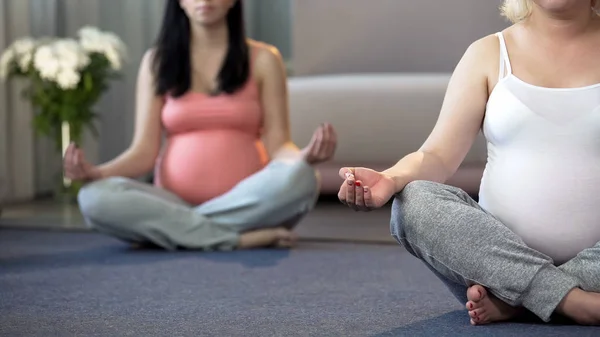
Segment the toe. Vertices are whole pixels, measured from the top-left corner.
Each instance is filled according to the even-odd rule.
[[[468,301],[466,305],[467,310],[474,310],[483,307],[485,303],[484,301]]]
[[[478,325],[483,325],[490,324],[490,322],[489,317],[485,314],[480,315],[482,316],[477,316],[476,321]]]
[[[469,311],[469,316],[473,319],[478,323],[484,322],[485,321],[487,316],[486,313],[485,308],[482,308],[478,309]]]
[[[469,314],[472,321],[479,325],[488,323],[487,322],[487,318],[484,316],[486,315],[476,315],[478,314],[474,311],[473,311],[469,313]]]
[[[474,304],[484,299],[487,294],[485,288],[479,285],[475,285],[470,287],[467,291],[467,296],[468,300],[474,302]]]
[[[485,316],[486,312],[486,308],[484,307],[471,311],[474,313],[475,316],[482,318],[481,317]]]

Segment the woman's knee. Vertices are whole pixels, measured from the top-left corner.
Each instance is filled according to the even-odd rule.
[[[88,219],[99,219],[104,214],[111,211],[109,203],[113,201],[116,193],[124,188],[127,183],[128,179],[121,177],[111,177],[108,178],[92,182],[82,187],[79,192],[77,198],[81,213]]]
[[[405,244],[408,237],[421,234],[426,228],[422,227],[430,221],[426,220],[433,215],[432,212],[435,208],[435,197],[445,192],[445,185],[433,182],[419,180],[408,183],[403,190],[395,195],[392,206],[391,215],[390,228],[392,236],[400,243]],[[428,226],[430,230],[432,226]]]
[[[309,164],[302,160],[291,162],[271,163],[279,172],[275,175],[272,186],[270,190],[272,197],[279,198],[286,198],[291,197],[295,199],[307,200],[310,201],[317,198],[320,190],[320,177],[318,172]]]
[[[265,221],[264,217],[269,217],[268,222],[273,221],[277,222],[279,225],[290,228],[294,226],[300,219],[313,209],[317,201],[320,192],[318,174],[314,168],[305,162],[293,161],[283,161],[279,162],[272,162],[264,173],[264,181],[257,181],[250,186],[248,186],[251,190],[246,191],[254,196],[255,200],[259,201],[257,210],[253,213],[257,221]],[[286,224],[282,224],[278,222],[283,220]]]
[[[293,179],[295,181],[294,185],[303,185],[303,191],[308,195],[312,195],[319,190],[320,186],[320,177],[318,171],[312,166],[303,160],[299,160],[296,164],[291,165],[291,171],[290,175]]]

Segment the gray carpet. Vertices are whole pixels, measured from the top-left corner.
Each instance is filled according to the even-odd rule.
[[[355,212],[340,203],[337,197],[326,196],[321,198],[315,209],[304,218],[296,229],[296,233],[303,239],[318,240],[326,240],[397,244],[390,234],[389,225],[390,207],[386,207],[370,212]],[[0,228],[21,229],[66,229],[71,231],[80,230],[87,231],[83,218],[76,204],[63,204],[51,199],[26,203],[7,206],[3,214],[0,218]]]
[[[132,250],[120,242],[92,233],[0,229],[0,336],[24,336],[468,336],[599,336],[600,328],[533,324],[500,324],[482,327],[471,327],[461,305],[454,300],[441,283],[421,263],[397,246],[381,245],[301,242],[298,248],[292,251],[276,250],[239,251],[230,253],[166,252],[154,250]]]

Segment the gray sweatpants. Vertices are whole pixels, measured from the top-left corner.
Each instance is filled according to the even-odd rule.
[[[240,234],[247,231],[265,228],[283,226],[291,228],[314,207],[319,193],[317,172],[303,160],[273,160],[262,170],[240,182],[228,192],[198,206],[190,205],[174,194],[161,188],[126,178],[114,177],[90,183],[81,189],[78,196],[79,207],[89,227],[128,242],[151,243],[169,250],[180,248],[210,250],[230,250],[237,247]]]
[[[447,285],[450,290],[463,304],[467,302],[466,293],[467,287],[477,284],[482,285],[497,297],[512,306],[522,306],[547,322],[565,295],[574,288],[579,287],[587,291],[600,292],[600,244],[585,250],[563,265],[555,266],[551,258],[527,246],[522,239],[482,208],[461,189],[428,181],[415,181],[408,184],[394,199],[390,226],[393,237],[413,255],[420,259]]]

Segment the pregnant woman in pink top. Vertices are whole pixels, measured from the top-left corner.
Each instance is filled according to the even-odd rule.
[[[383,205],[392,198],[391,234],[412,254],[420,259],[442,279],[465,306],[472,324],[483,324],[512,319],[529,311],[547,322],[556,314],[566,316],[581,324],[600,325],[600,153],[600,4],[595,0],[505,0],[504,14],[516,23],[503,31],[480,39],[470,46],[454,71],[437,125],[421,149],[405,157],[388,170],[378,172],[365,168],[341,168],[340,173],[344,180],[338,198],[355,210],[366,210]],[[441,184],[454,175],[481,129],[487,141],[488,158],[477,203],[462,190]]]
[[[318,180],[313,165],[332,158],[336,145],[336,135],[330,124],[323,124],[315,132],[309,145],[300,151],[290,140],[286,79],[283,61],[275,47],[247,39],[244,32],[242,0],[167,0],[162,28],[155,47],[144,55],[138,74],[136,102],[137,106],[134,140],[128,150],[114,160],[96,167],[86,161],[81,150],[71,145],[65,155],[65,170],[68,178],[87,181],[78,196],[80,208],[89,226],[101,232],[132,243],[149,243],[171,250],[180,248],[210,250],[224,250],[270,246],[290,247],[295,240],[291,230],[305,214],[312,209],[318,196]],[[153,169],[155,173],[155,187],[132,179],[147,173]],[[161,152],[161,138],[164,133],[166,140]]]

